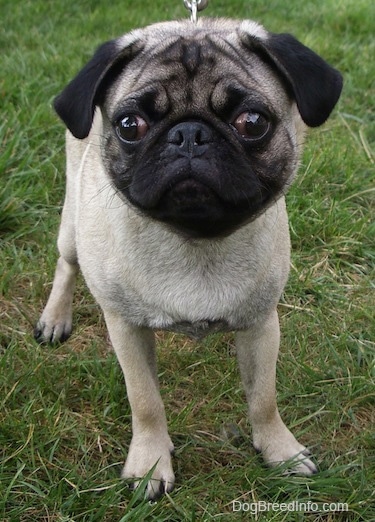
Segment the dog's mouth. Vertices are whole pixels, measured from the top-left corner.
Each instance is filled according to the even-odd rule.
[[[165,207],[170,211],[183,214],[181,215],[191,216],[204,213],[207,207],[218,205],[219,199],[216,195],[213,190],[206,186],[202,183],[193,179],[187,179],[176,184],[165,192],[161,199],[160,204]]]
[[[230,212],[223,200],[215,192],[215,191],[203,183],[192,178],[188,178],[175,184],[164,192],[157,204],[153,207],[146,210],[149,215],[154,218],[167,224],[174,229],[191,237],[211,238],[215,237],[228,235],[240,225],[244,215],[235,211]]]

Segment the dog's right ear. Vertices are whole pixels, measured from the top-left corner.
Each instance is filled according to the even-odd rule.
[[[72,134],[77,138],[82,139],[88,136],[92,125],[96,105],[100,103],[105,93],[106,88],[131,60],[142,51],[144,45],[135,31],[128,35],[105,43],[99,47],[92,58],[78,74],[54,100],[54,108]]]

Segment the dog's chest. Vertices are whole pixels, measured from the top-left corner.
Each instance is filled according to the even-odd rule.
[[[150,277],[150,273],[138,274],[133,273],[131,278],[127,279],[120,277],[116,280],[112,279],[106,286],[110,291],[105,298],[110,294],[112,305],[116,303],[118,311],[125,314],[128,320],[135,324],[147,326],[156,329],[165,329],[189,335],[190,337],[199,338],[215,332],[246,328],[250,326],[252,319],[257,316],[262,304],[263,299],[258,297],[256,290],[248,288],[240,288],[236,285],[231,286],[229,281],[220,281],[216,284],[212,281],[205,281],[193,273],[181,275],[178,270],[172,271],[167,269],[164,273],[158,273],[157,277]]]
[[[258,316],[268,310],[278,300],[281,286],[280,273],[274,273],[264,249],[262,259],[255,254],[241,237],[224,242],[186,242],[155,225],[135,227],[135,223],[128,222],[127,227],[119,228],[115,231],[109,226],[104,227],[102,237],[96,227],[96,235],[90,234],[90,242],[83,241],[80,258],[81,268],[93,294],[104,309],[109,307],[124,315],[129,322],[157,329],[166,329],[184,333],[197,338],[220,331],[248,328]],[[97,219],[95,223],[101,223],[101,219]]]
[[[284,202],[281,200],[253,223],[244,227],[223,240],[188,240],[180,237],[163,226],[136,213],[114,194],[108,182],[104,185],[105,177],[102,182],[105,189],[98,190],[96,185],[86,182],[76,217],[76,241],[80,266],[91,291],[103,310],[114,309],[131,323],[159,329],[169,329],[183,332],[193,336],[201,336],[221,330],[246,329],[261,315],[268,312],[276,305],[287,277],[289,265],[289,249],[288,230]]]
[[[193,336],[197,336],[223,328],[227,325],[240,302],[244,300],[246,292],[245,287],[249,285],[248,278],[238,276],[224,260],[202,258],[199,252],[179,251],[175,246],[165,244],[153,245],[149,242],[133,244],[131,249],[124,249],[124,254],[119,263],[119,257],[107,258],[102,265],[104,269],[103,277],[96,281],[96,286],[101,286],[100,293],[108,295],[127,315],[132,322],[146,324],[155,328],[166,328],[187,333]],[[100,284],[101,280],[105,281],[105,285]]]

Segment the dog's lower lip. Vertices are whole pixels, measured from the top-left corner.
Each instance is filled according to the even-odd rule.
[[[167,198],[175,203],[185,207],[209,204],[212,202],[217,201],[217,196],[211,189],[199,181],[189,178],[175,184],[165,192],[163,197]]]

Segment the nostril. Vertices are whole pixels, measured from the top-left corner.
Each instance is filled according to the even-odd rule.
[[[184,141],[184,136],[182,132],[178,130],[176,133],[175,140],[175,144],[182,146],[185,140]]]
[[[205,126],[201,125],[196,128],[192,130],[193,139],[194,141],[194,145],[200,146],[203,145],[210,143],[213,139],[212,134],[209,128]]]
[[[176,145],[179,146],[183,145],[184,141],[184,136],[181,130],[175,129],[173,129],[169,132],[168,137],[168,142]]]

